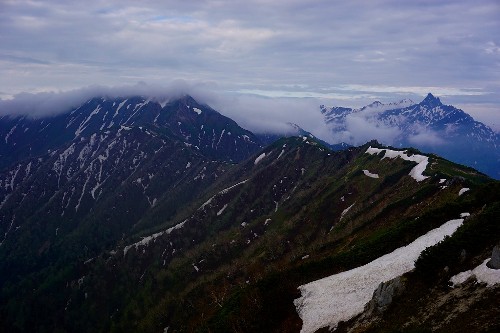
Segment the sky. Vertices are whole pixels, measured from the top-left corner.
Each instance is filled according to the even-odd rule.
[[[163,0],[90,0],[82,1],[60,0],[0,0],[0,100],[31,101],[23,106],[26,110],[39,98],[63,99],[82,97],[100,89],[111,91],[129,90],[176,91],[181,88],[197,92],[225,113],[256,127],[264,115],[272,119],[296,118],[311,127],[318,126],[318,105],[359,107],[375,101],[390,102],[408,98],[418,102],[430,91],[445,103],[459,107],[498,131],[500,126],[500,0],[467,1],[429,0],[402,1],[398,0],[344,1],[322,0],[198,0],[183,1]]]

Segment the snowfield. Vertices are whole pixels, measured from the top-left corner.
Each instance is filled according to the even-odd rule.
[[[380,283],[388,281],[413,269],[415,262],[423,250],[436,244],[447,236],[453,234],[465,219],[455,219],[447,222],[440,227],[430,231],[409,244],[379,258],[363,266],[337,274],[300,286],[301,297],[294,301],[296,309],[303,322],[301,333],[313,332],[324,327],[336,328],[340,321],[346,321],[363,312],[365,304],[371,300],[374,291]]]

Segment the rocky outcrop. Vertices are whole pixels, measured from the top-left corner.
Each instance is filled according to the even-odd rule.
[[[500,269],[500,245],[496,245],[493,249],[491,259],[487,264],[488,267],[492,269]]]
[[[393,279],[386,282],[381,283],[374,292],[372,298],[365,306],[365,311],[364,313],[368,316],[375,314],[384,312],[387,308],[392,302],[393,298],[398,296],[402,294],[405,288],[401,277],[397,277]]]
[[[357,317],[349,324],[343,327],[346,323],[341,323],[339,326],[341,332],[345,331],[351,333],[369,331],[379,323],[381,322],[384,313],[395,298],[401,295],[405,289],[404,279],[400,276],[388,281],[380,283],[373,293],[372,299],[365,305],[363,313]]]

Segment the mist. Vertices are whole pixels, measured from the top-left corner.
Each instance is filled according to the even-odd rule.
[[[180,80],[175,80],[163,86],[140,82],[134,85],[114,86],[114,87],[95,85],[67,91],[31,93],[20,93],[15,95],[10,99],[0,100],[0,116],[10,115],[15,116],[23,115],[33,118],[49,117],[73,110],[92,98],[97,97],[111,98],[137,96],[141,96],[159,101],[163,101],[177,98],[187,94],[195,98],[198,102],[209,106],[235,121],[244,128],[256,133],[286,133],[292,128],[286,123],[293,123],[310,132],[317,137],[331,144],[344,142],[353,145],[361,145],[373,139],[387,145],[395,145],[403,135],[399,128],[386,126],[376,121],[377,113],[383,110],[366,110],[350,114],[346,117],[344,126],[337,128],[333,125],[326,124],[318,106],[326,102],[317,98],[279,97],[272,97],[232,92],[223,89],[213,82],[204,82]],[[439,134],[422,129],[408,138],[411,144],[434,146],[446,144]],[[336,103],[332,99],[329,103]]]
[[[0,116],[24,116],[35,118],[49,117],[68,112],[78,107],[90,99],[96,97],[115,98],[120,97],[141,96],[161,101],[173,99],[189,94],[200,103],[208,105],[222,114],[234,120],[242,127],[257,133],[284,133],[290,130],[288,122],[294,123],[324,140],[330,142],[332,138],[331,132],[325,123],[319,109],[320,101],[313,98],[273,98],[222,91],[214,82],[194,82],[183,80],[175,80],[164,86],[147,84],[143,82],[132,85],[110,87],[97,85],[66,91],[31,93],[24,92],[15,95],[10,99],[0,100]]]
[[[165,86],[152,85],[140,81],[136,85],[111,86],[93,85],[81,88],[66,91],[30,93],[24,92],[15,95],[9,99],[0,99],[0,116],[10,115],[15,116],[23,115],[33,118],[40,118],[54,116],[63,113],[69,112],[93,97],[102,97],[111,98],[137,96],[141,96],[163,100],[179,97],[187,93],[191,94],[193,97],[209,100],[208,95],[208,84],[204,83],[192,83],[182,80],[176,80]]]
[[[285,133],[291,129],[286,123],[293,123],[298,125],[305,130],[310,132],[319,138],[329,142],[332,138],[330,130],[324,121],[323,117],[319,109],[320,101],[314,98],[272,98],[254,95],[234,94],[222,94],[214,102],[214,107],[223,114],[231,118],[243,127],[248,129],[256,133]]]

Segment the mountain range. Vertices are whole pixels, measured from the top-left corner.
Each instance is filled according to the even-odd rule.
[[[138,96],[125,98],[95,97],[64,114],[43,118],[3,116],[0,120],[1,153],[0,192],[0,331],[11,332],[299,332],[307,332],[334,326],[340,331],[494,331],[500,327],[498,317],[500,286],[497,282],[483,283],[480,276],[448,286],[457,274],[477,267],[491,256],[500,236],[500,183],[473,169],[412,148],[391,148],[374,141],[336,151],[296,125],[285,135],[255,135],[189,95],[163,102]],[[390,282],[383,279],[364,302],[352,316],[336,321],[336,313],[326,313],[326,321],[309,320],[308,312],[315,318],[317,311],[309,309],[308,284],[318,280],[365,266],[414,242],[449,222],[453,220],[458,229],[438,244],[438,238]],[[435,102],[427,100],[420,108],[409,102],[400,109],[425,110]],[[489,274],[498,277],[500,270],[487,268]],[[346,117],[368,110],[346,111]],[[319,284],[322,295],[330,292]]]
[[[396,147],[414,147],[427,152],[432,152],[459,163],[473,167],[495,178],[500,179],[500,144],[499,135],[483,123],[476,121],[469,115],[463,111],[450,105],[444,105],[440,99],[429,93],[426,98],[419,103],[406,99],[396,103],[383,104],[377,101],[369,105],[358,109],[339,107],[326,108],[323,104],[320,109],[334,136],[338,141],[353,144],[358,143],[360,134],[364,130],[371,135],[370,139],[376,139]]]

